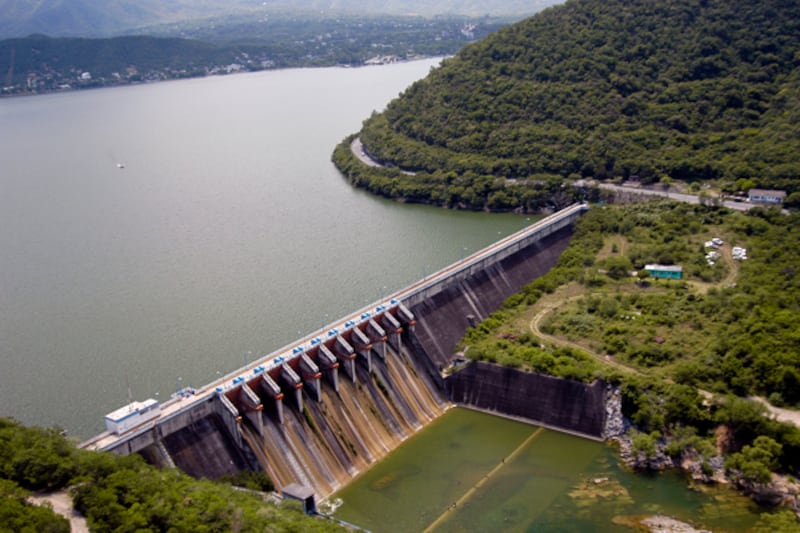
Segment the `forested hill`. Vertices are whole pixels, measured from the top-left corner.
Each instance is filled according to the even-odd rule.
[[[63,89],[109,86],[130,83],[272,68],[348,65],[362,65],[369,62],[388,62],[410,58],[453,54],[466,43],[483,37],[505,24],[499,21],[443,17],[427,19],[423,17],[355,16],[330,18],[309,15],[302,17],[271,17],[267,23],[261,20],[239,26],[232,24],[222,27],[201,26],[193,29],[194,38],[127,36],[95,39],[33,35],[29,37],[0,40],[0,94],[34,94]]]
[[[570,0],[472,44],[390,104],[385,112],[368,118],[360,134],[369,155],[394,169],[366,171],[349,158],[342,144],[333,158],[353,182],[377,193],[417,201],[475,208],[541,207],[566,178],[589,177],[603,179],[638,176],[645,182],[677,180],[715,180],[732,182],[744,178],[760,186],[800,191],[800,17],[800,1],[783,0]]]

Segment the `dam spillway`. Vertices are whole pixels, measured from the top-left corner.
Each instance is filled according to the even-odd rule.
[[[443,412],[446,404],[443,398],[431,384],[421,383],[413,375],[413,367],[403,354],[389,349],[385,360],[377,357],[372,364],[372,371],[368,371],[365,365],[357,365],[357,377],[355,381],[341,380],[339,393],[327,382],[323,382],[320,401],[314,401],[309,394],[302,410],[293,407],[285,411],[285,421],[281,424],[265,423],[264,434],[260,435],[249,425],[242,424],[243,434],[250,448],[255,451],[259,464],[270,476],[278,488],[294,482],[314,488],[318,494],[329,494],[374,462],[385,456],[400,443]]]
[[[358,311],[215,382],[164,403],[157,417],[96,436],[82,446],[123,454],[140,453],[155,464],[178,467],[196,477],[215,478],[242,470],[266,470],[278,489],[294,483],[311,487],[322,497],[333,492],[443,412],[451,404],[440,371],[452,361],[454,347],[469,326],[487,317],[508,297],[551,268],[567,244],[573,222],[587,207],[577,204],[548,217],[376,303]]]

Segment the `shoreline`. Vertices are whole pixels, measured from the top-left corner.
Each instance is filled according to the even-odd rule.
[[[421,56],[423,55],[388,62],[355,64],[339,64],[304,66],[300,65],[292,66],[257,68],[228,72],[222,72],[206,73],[202,75],[169,77],[164,79],[146,79],[139,81],[122,80],[117,83],[111,83],[86,86],[72,86],[68,88],[37,91],[12,92],[6,93],[0,86],[0,100],[15,98],[21,98],[71,93],[104,89],[110,89],[148,85],[160,83],[174,82],[209,78],[251,74],[267,72],[293,70],[326,69],[355,69],[388,66],[419,61],[434,60],[443,60],[451,56],[443,55]]]

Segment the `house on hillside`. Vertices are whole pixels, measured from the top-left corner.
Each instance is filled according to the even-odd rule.
[[[663,279],[682,279],[682,266],[678,265],[670,265],[648,264],[644,267],[651,277]]]
[[[748,193],[748,200],[753,203],[777,205],[783,204],[786,196],[786,192],[782,190],[752,189]]]

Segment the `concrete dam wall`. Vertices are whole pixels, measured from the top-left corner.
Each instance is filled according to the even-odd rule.
[[[378,340],[361,347],[360,353],[354,353],[348,373],[338,374],[339,366],[331,366],[325,379],[322,371],[311,373],[298,366],[295,371],[286,366],[276,378],[265,372],[236,388],[211,397],[197,415],[184,425],[178,423],[138,451],[152,463],[176,467],[196,477],[216,478],[242,470],[261,470],[266,471],[279,491],[294,482],[312,488],[318,497],[325,497],[395,449],[400,443],[443,413],[448,404],[441,391],[425,373],[418,370],[409,356],[402,338],[398,334],[391,342]],[[253,398],[248,404],[242,396]],[[261,385],[269,380],[271,386]]]
[[[414,296],[405,302],[417,318],[416,338],[426,357],[440,370],[449,365],[452,361],[456,345],[464,335],[468,327],[479,323],[499,308],[506,299],[519,291],[527,284],[549,271],[556,263],[560,255],[567,247],[572,232],[571,224],[559,228],[554,231],[528,243],[506,256],[490,262],[461,276],[456,276],[434,288]]]
[[[535,422],[541,425],[597,439],[601,437],[605,423],[605,384],[598,380],[591,385],[522,371],[481,362],[475,362],[444,379],[447,396],[451,401],[482,410]]]
[[[445,411],[450,401],[596,437],[604,419],[602,385],[588,386],[482,364],[473,364],[444,380],[440,370],[452,362],[454,347],[468,328],[498,309],[504,300],[553,267],[568,243],[574,221],[585,208],[578,205],[564,210],[402,290],[337,322],[218,380],[187,396],[163,403],[159,417],[118,434],[105,432],[83,446],[122,454],[140,453],[156,464],[178,467],[194,476],[215,478],[245,469],[266,471],[279,490],[294,483],[311,487],[320,498],[329,495]]]

